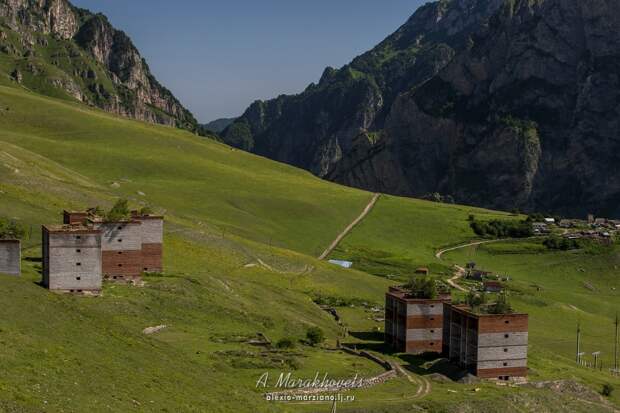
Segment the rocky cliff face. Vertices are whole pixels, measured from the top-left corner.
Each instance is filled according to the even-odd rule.
[[[8,73],[13,79],[38,92],[54,96],[72,98],[117,114],[145,121],[179,127],[195,131],[198,123],[189,111],[183,107],[177,99],[153,77],[147,65],[132,42],[124,33],[113,28],[106,18],[72,6],[67,0],[0,0],[0,60],[10,69]]]
[[[324,135],[304,125],[289,123],[291,107],[307,101],[315,86],[297,97],[279,98],[278,117],[261,116],[261,128],[256,128],[255,119],[246,114],[244,118],[255,141],[254,150],[277,159],[303,166],[326,178],[350,185],[390,193],[419,196],[434,192],[452,196],[458,202],[497,208],[552,211],[575,215],[591,212],[620,217],[620,175],[617,170],[620,147],[617,136],[620,119],[620,13],[614,0],[511,0],[496,2],[452,0],[425,6],[402,28],[388,39],[390,55],[397,50],[407,50],[411,64],[397,76],[382,65],[379,71],[386,82],[378,81],[376,71],[362,71],[367,85],[377,85],[375,99],[351,101],[344,105],[355,113],[341,116],[350,123],[347,136],[332,121],[335,115],[321,117],[330,120],[323,125]],[[310,145],[306,140],[313,142],[333,141],[339,149],[331,152],[328,168],[317,168],[317,153],[328,153],[319,144]],[[313,106],[297,110],[302,118],[317,120],[318,113]],[[340,84],[342,96],[350,95],[352,88]],[[325,106],[330,99],[327,94],[317,99]],[[266,151],[262,140],[273,140]],[[357,59],[368,61],[369,53]],[[371,55],[385,49],[380,45]],[[345,69],[358,66],[355,61]]]

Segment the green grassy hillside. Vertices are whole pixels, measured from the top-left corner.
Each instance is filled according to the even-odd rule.
[[[251,155],[182,131],[124,120],[65,101],[42,97],[20,89],[0,86],[0,214],[20,221],[27,226],[22,278],[0,277],[1,316],[0,327],[0,412],[126,412],[330,411],[328,405],[268,404],[255,384],[261,374],[293,371],[297,377],[313,377],[316,371],[327,372],[333,377],[370,376],[383,370],[377,365],[334,349],[342,328],[312,300],[337,303],[351,335],[346,339],[375,350],[381,323],[372,320],[372,307],[382,306],[384,290],[394,282],[376,275],[395,267],[394,261],[403,260],[402,276],[415,265],[430,263],[447,272],[448,265],[434,259],[435,248],[473,238],[466,221],[472,209],[383,196],[370,216],[348,237],[338,253],[376,251],[393,258],[373,268],[357,260],[355,270],[345,270],[314,259],[364,208],[372,194],[324,182],[305,172]],[[59,222],[62,208],[81,208],[94,205],[109,206],[120,197],[129,198],[134,206],[149,205],[166,216],[165,275],[147,278],[144,288],[105,284],[103,297],[87,298],[54,295],[40,287],[40,224]],[[354,393],[358,402],[338,410],[363,412],[410,411],[413,402],[429,411],[450,411],[465,405],[480,411],[491,411],[500,404],[547,406],[566,404],[565,396],[549,390],[501,388],[492,384],[434,384],[426,397],[416,396],[419,386],[401,377],[383,386]],[[294,350],[268,350],[246,344],[260,333],[275,341],[287,337],[299,343]],[[299,344],[309,326],[319,326],[328,336],[324,349]],[[574,411],[596,411],[599,406],[570,401]],[[167,324],[166,329],[149,337],[141,333],[145,327]],[[534,363],[544,365],[553,359],[540,352]],[[499,214],[475,209],[476,214],[494,216]],[[561,378],[547,368],[545,378]],[[600,384],[592,377],[587,383]]]

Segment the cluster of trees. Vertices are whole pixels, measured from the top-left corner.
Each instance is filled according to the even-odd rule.
[[[5,218],[0,218],[0,239],[21,239],[25,236],[26,232],[25,227],[16,221]]]
[[[470,291],[466,298],[466,303],[475,311],[480,311],[489,314],[509,314],[513,312],[513,309],[508,300],[507,292],[500,293],[495,303],[487,304],[487,298],[486,294],[473,291]]]
[[[503,238],[525,238],[533,236],[533,229],[531,221],[526,220],[522,221],[514,220],[502,220],[480,221],[475,220],[475,217],[471,216],[470,219],[470,226],[475,233],[480,237]]]
[[[570,239],[554,236],[555,237],[550,237],[543,241],[543,245],[549,249],[554,250],[560,250],[565,251],[577,249],[580,249],[582,246],[580,241],[576,239]]]
[[[428,277],[424,277],[414,276],[410,280],[405,286],[411,295],[412,297],[420,299],[435,299],[438,294],[438,289],[436,283],[432,278]]]

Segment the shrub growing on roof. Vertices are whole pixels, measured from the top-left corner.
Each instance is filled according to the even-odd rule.
[[[131,216],[131,214],[128,203],[128,200],[124,199],[119,199],[113,207],[108,212],[105,217],[106,221],[112,222],[117,221],[121,221],[129,219]]]
[[[434,299],[437,297],[438,293],[437,285],[433,279],[429,277],[423,277],[415,276],[410,279],[409,283],[405,286],[408,290],[411,296],[415,298],[424,299]]]
[[[24,226],[14,220],[10,220],[6,218],[0,218],[0,239],[22,239],[26,232]]]

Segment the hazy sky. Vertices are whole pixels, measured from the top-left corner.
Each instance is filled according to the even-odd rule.
[[[250,103],[257,99],[268,99],[284,93],[288,94],[301,92],[309,83],[318,81],[325,66],[340,67],[357,55],[371,48],[399,27],[426,0],[145,0],[73,0],[74,5],[106,14],[114,26],[127,32],[149,64],[154,75],[189,108],[201,122],[240,115]]]

